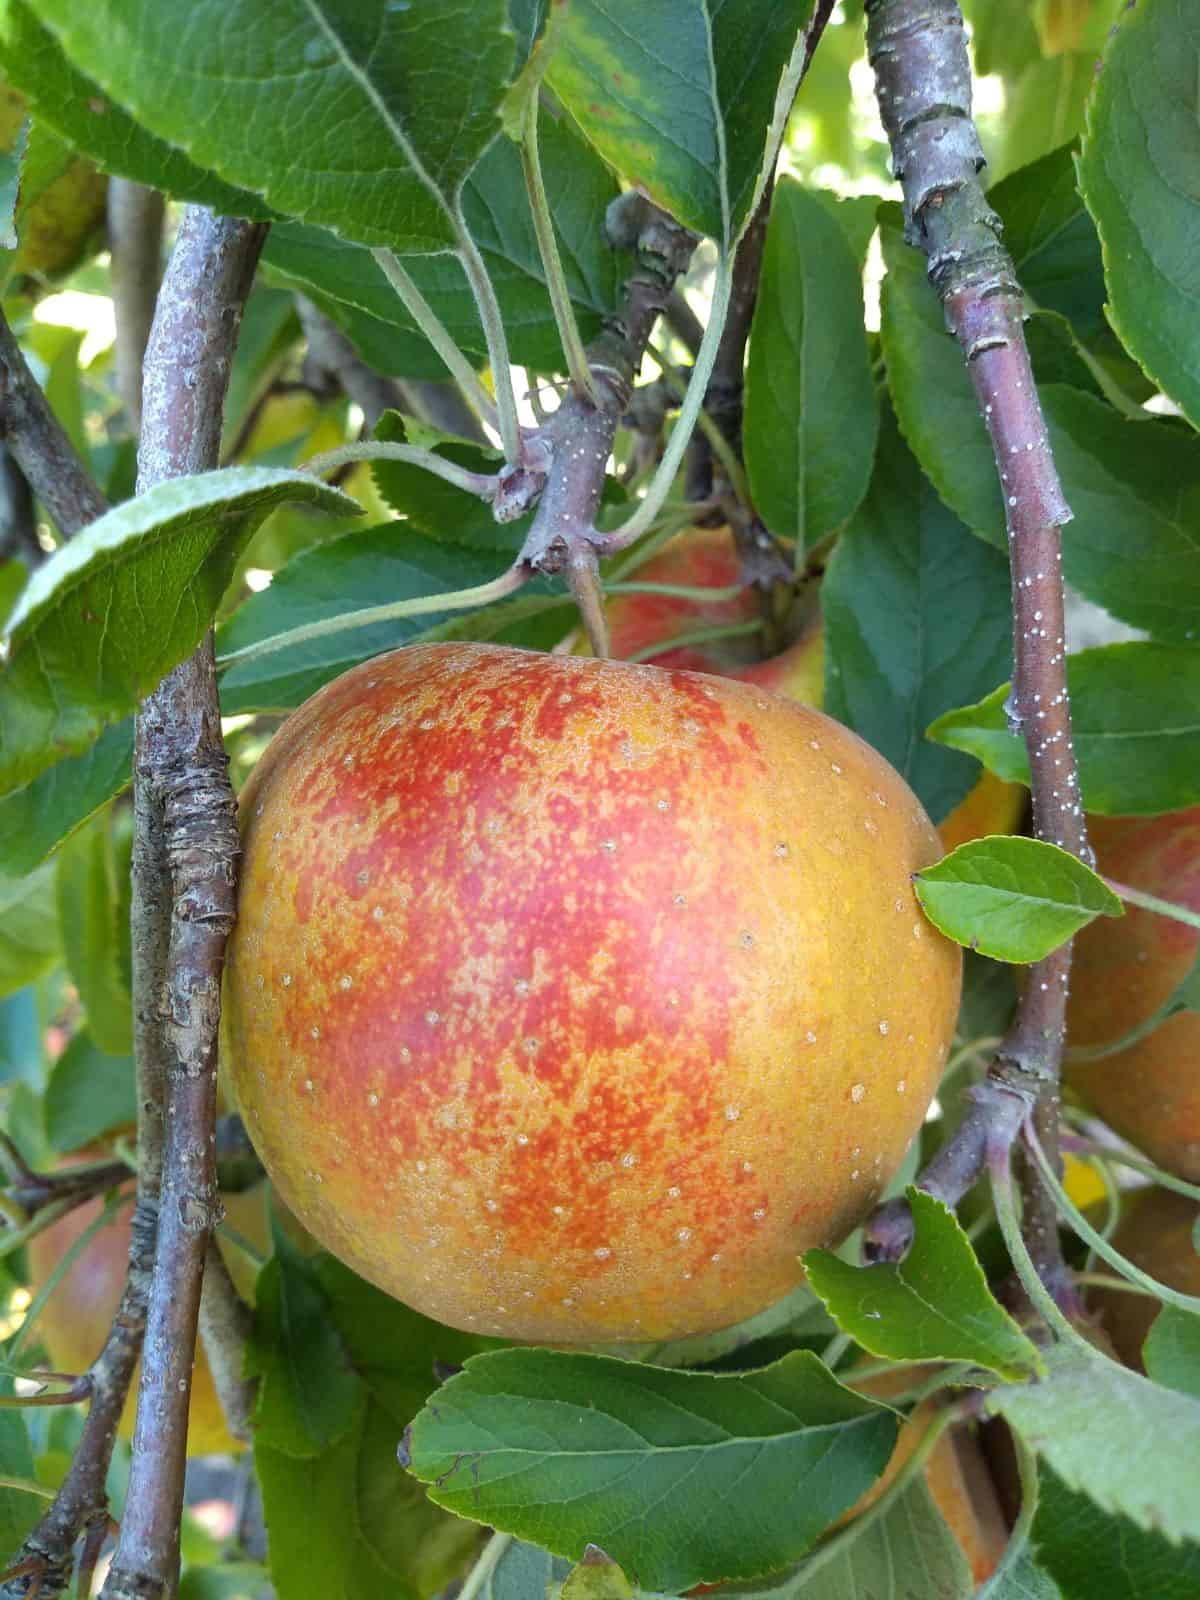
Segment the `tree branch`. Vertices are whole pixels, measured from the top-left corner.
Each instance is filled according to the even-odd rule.
[[[616,429],[629,404],[635,378],[648,338],[697,242],[694,235],[633,190],[610,206],[608,230],[616,243],[636,251],[638,266],[625,285],[621,307],[587,348],[587,359],[600,400],[597,406],[573,389],[536,436],[550,457],[547,474],[535,517],[521,554],[521,561],[533,570],[554,573],[566,571],[579,547],[590,544],[601,550],[604,542],[593,527]]]
[[[107,209],[111,288],[116,326],[115,359],[117,389],[128,418],[131,432],[138,435],[141,427],[143,361],[153,319],[160,277],[165,201],[163,194],[131,180],[115,177],[108,180]]]
[[[416,416],[442,431],[483,445],[487,441],[478,421],[455,385],[441,382],[385,377],[367,365],[357,354],[347,336],[306,297],[298,294],[294,300],[308,344],[307,374],[311,362],[316,374],[333,381],[342,392],[362,410],[367,427],[373,429],[381,414],[390,408]]]
[[[988,205],[977,177],[985,162],[971,114],[971,80],[962,17],[955,0],[867,0],[867,36],[880,110],[903,187],[907,239],[927,253],[929,276],[943,303],[948,328],[959,341],[993,445],[1005,500],[1012,572],[1015,665],[1009,716],[1025,737],[1031,771],[1035,834],[1091,862],[1072,742],[1064,638],[1060,527],[1072,516],[1062,495],[1023,335],[1023,301],[1011,261],[1000,240],[1000,223]],[[1013,1027],[999,1048],[990,1078],[1025,1100],[1052,1160],[1057,1164],[1057,1092],[1064,1036],[1070,945],[1030,969]],[[1053,1216],[1043,1185],[1026,1170],[1022,1175],[1025,1238],[1045,1284],[1059,1298],[1070,1293]],[[951,1143],[976,1149],[978,1131],[970,1114]]]
[[[0,438],[65,540],[108,510],[107,503],[95,485],[29,369],[5,318],[0,312]]]
[[[139,1049],[148,1051],[138,1090],[144,1103],[166,1079],[161,1201],[130,1482],[121,1534],[103,1593],[107,1600],[144,1600],[172,1593],[177,1578],[190,1385],[205,1256],[219,1211],[213,1149],[221,969],[235,910],[236,812],[222,739],[211,631],[203,644],[148,697],[137,719],[135,758],[135,822],[140,844],[135,894],[156,896],[135,913]],[[242,314],[266,228],[188,207],[162,287],[145,362],[144,420],[139,458],[139,493],[166,479],[210,469],[218,463],[222,410]]]

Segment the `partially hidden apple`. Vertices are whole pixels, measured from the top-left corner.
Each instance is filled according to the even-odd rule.
[[[37,1326],[54,1370],[76,1375],[85,1372],[102,1348],[124,1287],[131,1231],[132,1199],[99,1231],[53,1289]],[[205,1354],[199,1346],[192,1377],[188,1432],[188,1454],[234,1453],[245,1447],[228,1433]],[[68,1250],[99,1217],[104,1207],[101,1198],[76,1207],[31,1239],[28,1248],[31,1285],[35,1293],[45,1285]],[[266,1184],[262,1182],[249,1191],[222,1196],[230,1227],[262,1253],[270,1250]],[[252,1299],[255,1270],[245,1253],[219,1237],[217,1241],[240,1293]],[[133,1436],[138,1377],[136,1373],[118,1431],[123,1439]]]
[[[954,1424],[940,1436],[926,1462],[923,1478],[935,1505],[961,1547],[976,1584],[984,1582],[996,1570],[1010,1537],[999,1497],[974,1431],[968,1424]],[[843,1521],[847,1521],[869,1508],[890,1486],[917,1449],[945,1397],[932,1396],[916,1405],[900,1429],[893,1454],[884,1473]],[[856,1383],[853,1369],[843,1377],[849,1385],[874,1398],[891,1401],[933,1375],[934,1367],[899,1368]]]
[[[1191,1182],[1200,1180],[1200,1013],[1192,1010],[1177,1012],[1137,1042],[1094,1061],[1067,1061],[1066,1080],[1086,1105],[1157,1164]],[[1069,1045],[1091,1047],[1114,1045],[1152,1018],[1187,975],[1196,958],[1200,937],[1194,929],[1130,904],[1122,918],[1100,918],[1076,937],[1068,1015]],[[1200,807],[1154,817],[1090,818],[1089,829],[1099,872],[1115,880],[1200,912]]]
[[[1123,1196],[1122,1214],[1111,1243],[1125,1256],[1146,1273],[1179,1292],[1200,1297],[1200,1258],[1194,1242],[1194,1230],[1200,1218],[1200,1204],[1188,1197],[1158,1186],[1137,1191]],[[1135,1370],[1143,1370],[1142,1346],[1162,1306],[1157,1299],[1144,1295],[1119,1291],[1089,1290],[1089,1299],[1096,1310],[1121,1362]]]
[[[746,589],[734,597],[712,601],[657,594],[615,595],[607,607],[613,655],[623,660],[636,656],[662,667],[681,668],[731,677],[783,694],[820,709],[824,691],[824,640],[819,611],[802,612],[784,649],[768,659],[759,658],[751,635],[714,638],[656,651],[654,647],[701,629],[752,622],[758,615],[758,601],[752,590]],[[635,581],[722,590],[738,583],[738,560],[729,528],[692,527],[679,534],[631,575]],[[1026,803],[1023,786],[1007,783],[984,769],[971,791],[938,826],[944,853],[983,835],[1012,832],[1019,826]]]
[[[672,1338],[733,1324],[783,1296],[800,1280],[799,1251],[842,1238],[875,1203],[921,1123],[945,1061],[959,1002],[961,954],[922,918],[910,877],[941,853],[936,834],[911,791],[876,751],[823,715],[749,684],[652,667],[462,643],[414,646],[357,667],[320,691],[283,725],[242,792],[243,868],[239,913],[226,971],[225,1051],[246,1125],[282,1197],[309,1231],[359,1273],[435,1319],[479,1332],[566,1344]]]

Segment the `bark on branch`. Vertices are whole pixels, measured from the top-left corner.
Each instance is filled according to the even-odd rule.
[[[28,366],[7,323],[0,312],[0,437],[39,501],[56,524],[64,540],[107,511],[108,505],[84,466]]]
[[[222,739],[211,631],[205,642],[150,695],[138,716],[135,755],[135,956],[139,996],[138,1047],[146,1066],[139,1085],[143,1099],[165,1098],[158,1233],[128,1499],[114,1560],[102,1593],[109,1600],[144,1600],[172,1593],[177,1579],[190,1385],[205,1256],[219,1214],[213,1148],[221,968],[235,910],[236,812]],[[189,206],[163,282],[146,356],[138,488],[141,493],[164,479],[211,469],[218,463],[223,405],[243,310],[266,229]],[[140,1157],[153,1166],[157,1154],[148,1148]]]
[[[927,254],[929,277],[944,305],[947,327],[960,344],[993,445],[1005,502],[1012,572],[1015,659],[1010,717],[1024,735],[1030,763],[1035,834],[1091,862],[1072,742],[1065,656],[1060,528],[1071,516],[1060,486],[1024,340],[1022,295],[995,215],[987,203],[978,176],[986,162],[971,115],[971,78],[961,11],[954,0],[867,0],[867,39],[880,110],[904,193],[906,238]],[[1057,1161],[1057,1104],[1070,960],[1069,944],[1030,970],[1013,1027],[1000,1047],[989,1077],[1005,1094],[976,1104],[1002,1105],[1014,1094],[1023,1100]],[[1057,1297],[1071,1295],[1052,1212],[1043,1185],[1023,1181],[1024,1230],[1040,1274]],[[964,1156],[980,1150],[978,1116],[969,1115],[942,1161],[960,1192],[942,1195],[956,1201],[980,1169]],[[894,1255],[906,1241],[880,1219],[869,1233],[876,1255]],[[1012,1138],[1011,1117],[1001,1117],[984,1129],[984,1142]]]

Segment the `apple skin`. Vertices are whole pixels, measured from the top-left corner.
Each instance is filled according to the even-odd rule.
[[[76,1374],[86,1371],[103,1346],[123,1289],[129,1250],[133,1207],[131,1199],[94,1239],[56,1286],[39,1320],[38,1331],[54,1370]],[[188,1435],[188,1455],[230,1454],[245,1448],[228,1433],[207,1360],[200,1348],[193,1369]],[[35,1294],[48,1280],[65,1253],[102,1212],[104,1202],[99,1198],[72,1209],[64,1217],[33,1237],[28,1246],[31,1285]],[[266,1183],[261,1183],[249,1191],[222,1196],[230,1226],[265,1253],[270,1248]],[[218,1243],[240,1291],[251,1299],[253,1286],[246,1275],[249,1264],[243,1252],[228,1248],[219,1238]],[[117,1430],[123,1439],[132,1438],[140,1365]]]
[[[960,986],[961,954],[921,917],[910,874],[940,855],[936,834],[903,779],[860,739],[820,714],[746,684],[629,664],[463,643],[414,646],[356,667],[312,697],[280,730],[242,792],[243,878],[226,977],[226,1054],[247,1127],[281,1196],[310,1233],[363,1276],[435,1319],[468,1330],[563,1344],[669,1338],[727,1326],[776,1301],[800,1280],[799,1251],[842,1238],[872,1207],[922,1122],[952,1039]]]
[[[648,657],[655,665],[705,672],[749,682],[821,709],[824,691],[823,631],[818,611],[801,622],[799,634],[777,655],[762,661],[755,657],[752,637],[736,637],[668,650]],[[758,614],[758,600],[749,588],[735,598],[711,603],[659,595],[618,595],[611,598],[607,607],[613,656],[624,659],[641,654],[655,644],[704,626],[753,620]],[[738,582],[738,560],[728,527],[695,527],[680,533],[635,572],[638,581],[724,589]],[[1026,791],[1022,785],[1007,783],[984,769],[972,790],[939,825],[944,854],[975,838],[1017,830],[1024,812]]]
[[[1200,1296],[1200,1256],[1191,1242],[1200,1207],[1193,1199],[1157,1186],[1125,1195],[1121,1218],[1112,1240],[1114,1246],[1134,1264],[1169,1287],[1194,1296]],[[1118,1358],[1131,1369],[1143,1371],[1142,1346],[1162,1304],[1147,1296],[1099,1290],[1089,1291],[1089,1301],[1098,1312]]]
[[[977,1585],[994,1573],[1008,1543],[1009,1533],[1000,1501],[983,1453],[972,1429],[964,1424],[953,1426],[940,1436],[925,1464],[924,1479],[933,1501],[962,1549]],[[869,1508],[890,1486],[915,1451],[944,1401],[932,1396],[915,1407],[899,1431],[891,1459],[883,1475],[840,1522],[847,1523]],[[899,1368],[856,1383],[852,1369],[843,1380],[866,1395],[889,1401],[933,1376],[934,1367]]]
[[[1094,1062],[1067,1062],[1066,1081],[1089,1108],[1143,1151],[1156,1164],[1192,1182],[1200,1182],[1200,1013],[1178,1012],[1135,1045]],[[1068,1015],[1068,1043],[1086,1047],[1118,1041],[1154,1013],[1191,969],[1200,937],[1195,930],[1156,914],[1128,905],[1122,919],[1099,918],[1076,937]],[[1107,877],[1200,911],[1200,807],[1154,817],[1090,818],[1089,829],[1099,871]]]

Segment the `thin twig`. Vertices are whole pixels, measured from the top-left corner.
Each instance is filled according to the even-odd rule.
[[[610,241],[635,252],[637,264],[625,285],[620,309],[588,347],[587,357],[601,400],[597,406],[575,392],[568,393],[538,435],[549,456],[548,475],[521,558],[533,571],[562,572],[575,545],[592,542],[607,550],[609,539],[597,535],[594,527],[615,431],[627,408],[640,362],[651,332],[677,278],[689,260],[697,242],[694,235],[632,190],[610,206],[608,221]]]
[[[117,388],[133,434],[141,432],[143,361],[153,319],[160,276],[165,202],[163,194],[129,179],[114,177],[109,179],[107,206],[110,278],[116,328],[115,367]]]
[[[1029,756],[1035,833],[1091,863],[1071,735],[1064,638],[1060,526],[1071,518],[1056,472],[1023,334],[1023,301],[1011,260],[1000,242],[1000,224],[986,202],[978,176],[985,160],[971,116],[971,76],[962,17],[955,0],[867,0],[867,36],[879,107],[904,192],[907,239],[927,253],[929,276],[943,303],[948,327],[959,341],[993,445],[1005,501],[1011,559],[1014,626],[1014,675],[1009,710],[1013,726],[1023,732]],[[1033,1119],[1053,1167],[1058,1169],[1057,1106],[1071,953],[1069,943],[1030,969],[1013,1027],[999,1048],[991,1076],[1031,1103]],[[1022,1228],[1044,1284],[1066,1303],[1074,1299],[1045,1185],[1024,1170]],[[960,1137],[978,1151],[977,1129],[967,1121]]]
[[[149,696],[138,718],[135,758],[136,826],[152,830],[162,852],[158,870],[138,886],[161,894],[167,917],[154,916],[148,930],[164,938],[165,959],[143,956],[142,974],[158,981],[146,1031],[157,1031],[154,1073],[166,1070],[167,1095],[157,1244],[127,1503],[113,1563],[102,1591],[107,1600],[153,1600],[173,1592],[177,1582],[189,1397],[204,1262],[218,1210],[213,1149],[220,984],[225,945],[233,921],[238,843],[235,807],[222,740],[211,630],[204,643]],[[218,462],[223,405],[241,318],[266,228],[188,207],[162,287],[145,365],[144,422],[139,460],[139,491],[169,478],[213,468]],[[148,931],[145,920],[135,931],[144,939]]]
[[[453,383],[389,377],[373,370],[356,352],[350,340],[336,324],[303,295],[297,294],[294,301],[309,346],[303,373],[307,382],[323,390],[330,381],[362,410],[366,427],[372,430],[384,411],[392,409],[413,415],[445,433],[480,444],[487,441],[475,415],[466,404],[459,389]]]
[[[109,508],[56,417],[30,370],[6,320],[0,312],[0,437],[64,539],[69,538]]]
[[[246,1341],[252,1329],[253,1313],[237,1291],[224,1260],[215,1244],[210,1244],[205,1265],[199,1316],[199,1333],[227,1428],[233,1437],[247,1443],[250,1439],[257,1391],[257,1381],[243,1376],[243,1361]]]

